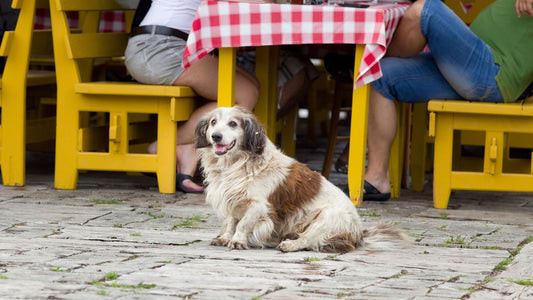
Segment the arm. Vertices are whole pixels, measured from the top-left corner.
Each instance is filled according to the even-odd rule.
[[[515,7],[518,18],[519,16],[520,18],[522,13],[530,17],[533,17],[533,0],[517,0],[515,4]]]

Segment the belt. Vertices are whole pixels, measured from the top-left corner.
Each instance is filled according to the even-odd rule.
[[[188,37],[188,34],[180,30],[163,26],[153,25],[149,25],[147,26],[141,26],[133,28],[130,34],[130,38],[131,37],[142,34],[153,34],[169,36],[173,36],[177,37],[186,41]]]

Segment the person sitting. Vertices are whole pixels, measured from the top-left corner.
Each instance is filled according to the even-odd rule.
[[[146,0],[140,0],[139,11],[147,11],[139,25],[132,29],[125,53],[125,64],[128,71],[133,78],[141,83],[159,85],[181,85],[191,87],[201,98],[205,99],[193,113],[188,120],[178,127],[176,152],[177,158],[177,186],[181,191],[189,193],[200,193],[204,188],[193,181],[193,176],[197,168],[198,160],[195,147],[194,129],[199,118],[209,111],[217,107],[218,79],[218,59],[215,52],[200,59],[186,69],[182,67],[182,60],[188,37],[196,12],[202,0],[154,0],[150,2]],[[259,83],[254,75],[241,66],[237,66],[235,82],[235,104],[252,111],[258,101],[259,93]],[[289,98],[300,96],[300,91],[305,90],[306,83],[310,77],[306,75],[309,71],[308,64],[300,63],[295,67],[290,67],[291,73],[289,77],[280,78],[282,83],[280,103],[293,103]],[[148,153],[157,153],[157,140],[148,146]],[[138,13],[135,19],[140,20],[143,13]]]
[[[530,51],[533,47],[533,0],[498,0],[482,11],[469,27],[443,3],[439,0],[418,0],[407,9],[394,35],[385,58],[381,60],[382,77],[371,84],[370,93],[368,132],[368,166],[365,176],[363,200],[386,200],[390,198],[389,161],[391,147],[396,133],[397,121],[394,100],[413,103],[426,102],[432,99],[462,99],[472,101],[497,102],[512,102],[525,98],[533,92],[533,56]],[[420,52],[428,45],[430,52]]]

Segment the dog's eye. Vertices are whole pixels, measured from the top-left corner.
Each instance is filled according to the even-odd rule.
[[[233,128],[238,126],[238,124],[234,121],[230,121],[228,124],[229,126]]]
[[[210,123],[211,125],[212,126],[216,125],[217,122],[216,119],[212,119]]]

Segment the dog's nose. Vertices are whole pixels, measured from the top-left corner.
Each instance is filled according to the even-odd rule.
[[[211,136],[214,142],[218,142],[217,143],[221,141],[223,136],[222,135],[221,133],[215,132],[211,134]]]

